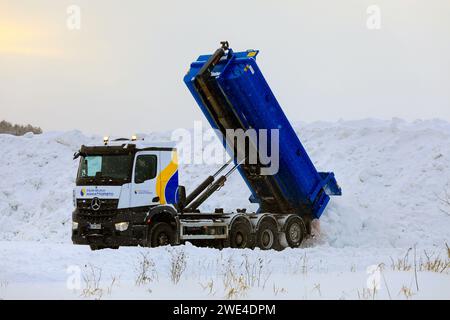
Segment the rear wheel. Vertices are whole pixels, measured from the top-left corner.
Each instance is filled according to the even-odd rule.
[[[260,249],[265,250],[275,249],[278,250],[279,248],[278,232],[277,227],[275,223],[269,220],[264,220],[260,225],[257,231],[257,242],[256,244]]]
[[[302,218],[298,216],[291,216],[287,221],[285,227],[285,235],[288,246],[292,248],[298,248],[306,236],[306,227],[304,222]]]
[[[175,237],[175,233],[171,226],[167,223],[163,222],[158,222],[160,223],[157,223],[151,228],[150,233],[150,241],[151,247],[156,247],[168,245],[173,245],[174,243]]]
[[[249,248],[252,246],[251,235],[251,229],[250,225],[246,221],[238,220],[233,223],[230,229],[229,235],[230,247],[233,248]]]

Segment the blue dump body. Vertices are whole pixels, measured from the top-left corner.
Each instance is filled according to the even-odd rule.
[[[215,129],[219,129],[222,134],[221,139],[225,136],[226,129],[279,129],[279,170],[273,175],[261,175],[258,167],[265,167],[260,163],[253,165],[245,163],[240,165],[238,169],[252,193],[250,201],[259,204],[259,212],[284,213],[295,213],[313,218],[319,218],[330,200],[329,195],[341,195],[341,191],[332,172],[318,172],[313,164],[263,76],[256,62],[258,51],[250,50],[243,52],[234,52],[226,46],[219,49],[212,55],[202,55],[193,63],[185,77],[184,81],[211,125]],[[224,138],[224,145],[232,156],[236,156],[227,143]]]

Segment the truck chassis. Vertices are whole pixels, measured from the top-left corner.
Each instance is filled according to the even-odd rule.
[[[220,212],[210,213],[194,213],[180,214],[171,206],[157,206],[148,213],[138,212],[117,213],[113,217],[100,214],[92,215],[88,218],[75,210],[73,214],[73,221],[77,223],[77,228],[72,230],[72,239],[74,243],[90,245],[91,249],[114,248],[121,246],[135,246],[152,247],[182,244],[188,241],[198,246],[211,246],[219,248],[229,247],[234,248],[260,248],[264,250],[273,249],[279,250],[288,247],[297,248],[307,236],[310,224],[297,215],[293,214],[247,213],[224,213]],[[129,221],[128,229],[121,231],[115,230],[114,225],[122,221]]]

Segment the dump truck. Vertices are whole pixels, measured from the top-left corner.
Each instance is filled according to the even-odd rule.
[[[199,56],[191,65],[184,78],[184,82],[211,126],[216,132],[229,156],[229,160],[197,186],[188,186],[190,192],[186,193],[186,187],[179,185],[178,158],[176,145],[151,142],[136,138],[110,140],[106,137],[101,145],[83,145],[73,158],[80,158],[79,167],[73,195],[75,209],[72,216],[72,240],[74,244],[89,245],[93,250],[123,246],[139,246],[152,247],[181,244],[189,241],[198,245],[239,248],[281,249],[285,247],[298,248],[311,232],[311,222],[322,215],[332,195],[341,195],[341,190],[332,172],[318,172],[270,88],[256,62],[257,50],[234,52],[225,41],[213,54]],[[257,204],[258,209],[250,213],[244,208],[226,211],[222,207],[206,211],[201,211],[201,205],[220,189],[234,172],[239,172],[250,191],[249,203]],[[267,162],[267,149],[276,155],[277,165],[273,168],[272,164]],[[236,134],[230,134],[239,132],[244,134],[244,144],[236,143]],[[265,152],[260,151],[262,143],[258,133],[264,133]],[[227,199],[220,199],[229,205]],[[250,130],[256,134],[247,134]]]

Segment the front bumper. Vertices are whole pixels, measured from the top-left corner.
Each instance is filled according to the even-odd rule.
[[[138,212],[117,210],[117,213],[107,217],[91,216],[85,210],[81,210],[76,209],[73,213],[73,221],[78,223],[78,228],[72,231],[72,243],[82,245],[95,245],[108,247],[145,245],[147,241],[147,225],[144,223],[146,214],[143,212]],[[120,231],[115,230],[115,224],[120,222],[129,222],[128,230]],[[99,229],[91,227],[94,224],[101,227]]]

